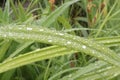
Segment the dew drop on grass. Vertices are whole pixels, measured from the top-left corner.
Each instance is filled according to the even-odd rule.
[[[73,40],[77,40],[76,37],[73,37]]]
[[[112,76],[116,77],[118,74],[116,73]]]
[[[44,31],[44,29],[39,29],[39,31]]]
[[[27,31],[28,29],[29,31],[33,29],[29,27],[27,27]]]
[[[105,75],[105,76],[109,74],[105,72],[105,73],[102,74]]]
[[[84,49],[86,49],[86,46],[84,45],[81,47]]]
[[[110,66],[105,69],[111,69],[113,67],[111,66]]]
[[[9,32],[9,36],[13,36],[12,33]]]
[[[60,37],[61,36],[65,35],[63,33],[59,33]]]
[[[35,51],[40,51],[40,49],[36,49]]]
[[[101,69],[96,72],[102,72],[104,70]]]
[[[23,28],[20,27],[17,29],[21,30]]]
[[[97,62],[96,64],[95,62],[95,66],[98,66]]]
[[[5,34],[2,36],[7,37],[7,35]]]
[[[69,74],[68,77],[71,78],[72,76],[72,74]]]
[[[71,41],[67,41],[67,44],[71,44]]]
[[[48,42],[52,42],[51,38],[50,40],[49,38]]]

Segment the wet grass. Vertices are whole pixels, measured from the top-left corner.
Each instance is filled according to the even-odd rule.
[[[120,5],[118,0],[111,1],[107,0],[81,0],[83,1],[77,0],[60,0],[62,1],[56,0],[31,0],[27,2],[25,0],[22,2],[13,2],[13,0],[7,0],[4,9],[0,7],[0,66],[0,80],[119,80],[120,70],[120,55],[119,57],[120,49],[120,34],[119,21]]]

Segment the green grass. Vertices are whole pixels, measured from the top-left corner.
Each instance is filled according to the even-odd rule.
[[[12,0],[7,0],[4,9],[0,8],[0,80],[119,80],[120,74],[120,39],[119,24],[120,18],[119,20],[120,7],[119,0],[110,1],[108,0],[95,0],[90,3],[88,0],[68,0],[60,1],[56,0],[56,4],[54,4],[54,10],[51,9],[51,6],[48,0],[31,0],[27,8],[24,8],[25,2],[19,2],[16,6]],[[101,10],[101,4],[104,3],[105,7]],[[93,7],[90,7],[92,2]],[[90,13],[88,10],[89,7]]]

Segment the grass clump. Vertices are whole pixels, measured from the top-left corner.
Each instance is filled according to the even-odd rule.
[[[120,70],[120,57],[119,53],[120,51],[120,47],[119,18],[119,8],[120,6],[118,0],[111,1],[107,0],[70,0],[72,1],[66,0],[60,0],[62,1],[54,0],[28,0],[18,1],[8,0],[3,4],[5,4],[0,10],[0,80],[119,80]]]

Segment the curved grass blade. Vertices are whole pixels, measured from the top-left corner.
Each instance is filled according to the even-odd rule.
[[[23,60],[24,62],[27,62],[27,63],[17,63],[17,64],[14,63],[15,62],[13,58],[12,61],[14,63],[14,65],[18,65],[18,66],[15,66],[11,68],[11,67],[9,68],[8,71],[9,69],[16,68],[16,67],[19,67],[23,65],[28,64],[32,62],[29,62],[29,59],[27,61],[26,60]],[[8,68],[8,65],[10,66],[9,64],[11,64],[11,60],[5,62],[9,62],[6,65],[3,65],[4,63],[2,63],[0,64],[0,70],[3,70],[3,73],[5,68],[5,71],[7,71],[6,66],[7,65]],[[40,59],[40,56],[39,59],[35,60],[33,59],[33,62],[35,62],[35,61],[39,61],[39,60],[47,59],[47,58]],[[116,40],[113,40],[113,39],[108,39],[108,42],[110,40],[110,43],[111,41],[113,42],[114,41]],[[31,54],[27,54],[29,58],[29,55],[32,55],[34,52],[31,52]],[[54,46],[54,50],[57,50],[57,46],[56,47]],[[70,53],[70,50],[68,50],[68,52],[66,52],[67,54]],[[56,56],[64,55],[62,53]],[[63,33],[59,33],[59,35],[63,35]],[[3,66],[4,68],[1,69],[1,66]],[[102,40],[101,41],[100,40],[98,42],[100,41],[102,43],[103,41]],[[51,52],[51,49],[48,52]],[[26,55],[23,55],[24,58]],[[54,55],[54,53],[53,54],[51,54],[54,57],[53,55]],[[76,52],[76,51],[73,51],[73,52]],[[25,40],[22,38],[23,40]],[[48,58],[50,58],[49,56]],[[5,34],[4,37],[5,37]],[[11,36],[14,37],[14,36]],[[21,65],[18,64],[21,64]],[[119,40],[118,41],[119,42]],[[41,53],[42,54],[42,52]],[[48,55],[46,54],[46,55]],[[42,30],[42,29],[41,29]],[[7,36],[8,36],[8,35]],[[15,39],[15,38],[14,38]],[[113,40],[113,41],[112,41]],[[61,47],[60,47],[61,48]],[[62,51],[62,50],[61,50]],[[39,54],[38,54],[39,55]],[[17,58],[17,57],[16,57]],[[18,57],[19,58],[19,57]],[[27,58],[27,57],[26,57]],[[21,58],[20,58],[21,59]],[[32,59],[32,58],[31,58]],[[102,63],[103,64],[103,63]]]
[[[119,63],[115,61],[120,61],[118,56],[112,51],[107,48],[106,48],[103,46],[99,45],[92,41],[85,39],[75,36],[70,35],[65,33],[61,33],[56,31],[52,31],[47,29],[39,28],[34,28],[34,29],[30,27],[24,27],[20,28],[16,27],[12,28],[14,27],[1,27],[0,30],[0,35],[1,33],[0,37],[12,39],[20,39],[25,40],[36,41],[46,43],[55,44],[60,46],[64,46],[68,48],[73,49],[77,51],[81,51],[93,56],[98,57],[96,58],[102,59],[106,61],[109,61],[109,63],[113,63],[117,65],[119,64]]]
[[[49,30],[48,29],[33,27],[35,28],[29,27],[24,27],[20,26],[18,27],[16,26],[12,27],[6,26],[8,27],[1,27],[0,30],[0,38],[6,38],[15,40],[16,39],[27,41],[36,41],[40,42],[47,43],[55,45],[67,47],[67,48],[78,51],[83,52],[89,55],[95,56],[97,58],[102,60],[107,61],[107,62],[117,66],[120,66],[120,58],[116,53],[102,45],[98,44],[94,41],[89,40],[76,36],[70,35],[66,33],[61,33],[57,31]]]
[[[116,67],[112,66],[114,67],[105,67],[107,68],[102,71],[102,69],[96,71],[96,72],[85,74],[87,75],[82,78],[80,77],[77,79],[75,80],[85,80],[89,79],[90,80],[109,80],[119,75],[120,73],[120,68]],[[100,73],[100,71],[101,71],[101,72]]]
[[[64,77],[58,80],[71,80],[69,79],[74,80],[89,80],[87,79],[92,80],[105,80],[103,79],[108,80],[114,77],[115,77],[120,74],[120,68],[115,66],[111,66],[108,64],[102,61],[98,61],[94,63],[82,68],[75,72],[70,74],[69,75]],[[55,80],[53,78],[55,77],[52,77],[48,80]]]
[[[11,41],[7,40],[4,40],[4,44],[0,47],[0,62],[4,60],[3,59],[5,55],[5,54],[9,48],[11,44]]]
[[[75,51],[67,49],[68,48],[63,47],[51,46],[53,47],[48,47],[43,49],[39,49],[25,54],[24,55],[20,55],[14,58],[8,59],[10,60],[4,61],[4,62],[0,64],[0,73],[7,71],[11,69],[15,69],[14,68],[22,66],[28,64],[38,61],[46,59],[53,57],[59,56],[62,55],[69,54],[75,52]]]

